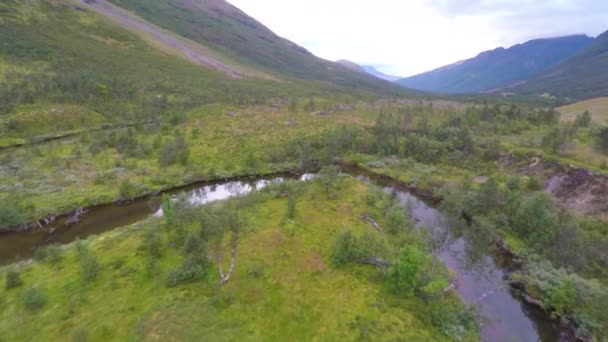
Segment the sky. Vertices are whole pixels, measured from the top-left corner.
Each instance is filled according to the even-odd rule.
[[[278,34],[306,48],[317,56],[331,60],[347,59],[362,65],[371,65],[383,72],[400,76],[409,76],[475,56],[481,52],[499,47],[508,47],[532,39],[582,33],[595,37],[608,29],[608,0],[377,0],[227,0]]]

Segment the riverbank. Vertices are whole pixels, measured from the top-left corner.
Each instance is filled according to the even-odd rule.
[[[369,213],[383,227],[390,226],[386,218],[374,214],[376,209],[369,205],[367,185],[348,177],[340,177],[331,185],[329,194],[321,180],[299,185],[292,189],[276,186],[244,198],[239,213],[242,229],[239,235],[234,272],[225,286],[220,286],[215,256],[204,278],[174,287],[166,286],[167,275],[182,263],[182,249],[171,245],[175,225],[166,225],[166,218],[153,218],[85,241],[89,255],[98,265],[96,275],[88,281],[83,278],[86,270],[78,257],[81,242],[63,248],[58,257],[47,257],[16,266],[2,268],[2,273],[17,266],[23,284],[13,289],[0,288],[4,308],[0,313],[0,330],[11,340],[49,339],[84,336],[90,339],[166,338],[195,339],[236,339],[247,338],[272,339],[292,336],[305,339],[326,338],[353,340],[368,336],[385,340],[400,337],[414,340],[445,341],[450,339],[446,333],[457,334],[464,341],[478,340],[472,326],[458,327],[465,317],[459,314],[464,309],[455,293],[448,292],[429,301],[415,295],[398,295],[388,291],[382,269],[356,264],[335,266],[332,261],[335,238],[347,229],[357,236],[373,236],[387,244],[389,258],[396,255],[392,246],[403,238],[411,247],[419,244],[407,234],[396,240],[392,235],[382,236],[359,216]],[[157,241],[149,236],[160,236],[160,256],[150,269],[150,242]],[[186,220],[181,224],[188,231],[198,231],[199,222]],[[295,191],[295,214],[290,214],[290,200],[284,191]],[[224,250],[224,266],[229,265],[229,252]],[[34,296],[35,305],[26,299]]]

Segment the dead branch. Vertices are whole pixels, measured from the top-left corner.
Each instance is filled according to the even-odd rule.
[[[358,262],[364,264],[372,265],[384,270],[389,268],[392,264],[388,261],[378,257],[364,257],[358,260]]]
[[[370,216],[366,214],[366,215],[361,216],[362,219],[369,222],[372,226],[382,234],[384,234],[384,232],[382,229]]]
[[[238,246],[234,245],[231,252],[231,261],[229,269],[227,274],[224,275],[223,271],[222,273],[221,263],[219,266],[219,270],[221,278],[221,285],[222,285],[226,284],[229,280],[232,274],[235,267],[236,259],[237,247]]]

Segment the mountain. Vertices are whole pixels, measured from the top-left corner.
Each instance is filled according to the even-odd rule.
[[[343,66],[317,57],[304,48],[277,35],[265,26],[236,7],[223,0],[85,0],[95,6],[106,1],[129,11],[150,23],[190,40],[263,72],[275,74],[282,78],[288,77],[315,81],[328,82],[341,86],[367,90],[380,89],[393,92],[398,91],[391,85],[361,73],[355,72]]]
[[[512,86],[508,91],[524,95],[548,95],[556,97],[576,100],[580,100],[604,96],[608,96],[608,30],[606,32],[597,37],[592,44],[569,59],[549,69],[524,83]]]
[[[381,72],[371,66],[363,66],[362,68],[369,74],[381,79],[392,82],[395,82],[401,79],[400,77],[396,76],[388,75]]]
[[[573,56],[593,43],[594,39],[585,35],[573,35],[562,37],[532,40],[523,44],[519,44],[507,49],[501,48],[484,52],[473,58],[442,67],[432,71],[399,80],[398,83],[403,86],[416,89],[441,93],[468,93],[492,90],[523,81],[548,69]]]
[[[348,60],[343,59],[341,60],[336,61],[336,63],[341,65],[353,71],[360,73],[367,73],[367,71],[363,67],[358,64]]]
[[[379,71],[373,66],[363,66],[348,60],[342,59],[335,62],[349,69],[361,73],[368,74],[380,79],[391,82],[396,82],[401,77],[388,75],[383,73]]]

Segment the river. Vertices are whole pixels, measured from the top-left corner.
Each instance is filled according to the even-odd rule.
[[[545,341],[566,341],[571,339],[558,325],[539,309],[521,301],[508,285],[506,278],[509,270],[507,266],[497,264],[494,257],[487,255],[482,256],[473,267],[467,254],[467,241],[463,238],[448,240],[437,256],[441,261],[457,275],[455,288],[465,302],[474,306],[480,318],[483,341],[498,342],[520,341],[524,342]],[[0,264],[5,264],[30,258],[36,248],[53,243],[64,244],[82,238],[132,224],[153,215],[162,215],[161,202],[158,196],[121,205],[110,205],[94,208],[84,215],[81,221],[73,225],[66,225],[61,221],[52,226],[53,234],[46,231],[35,231],[23,233],[11,233],[0,235]],[[263,178],[214,183],[203,183],[176,190],[173,194],[186,194],[191,203],[199,205],[245,194],[273,183],[281,182],[288,178],[298,179],[304,181],[311,179],[315,175],[307,174],[301,176],[285,175]],[[440,212],[416,197],[399,185],[355,168],[348,168],[347,172],[363,181],[380,185],[397,196],[404,209],[408,210],[420,229],[429,229],[433,232],[449,230],[446,219]]]

